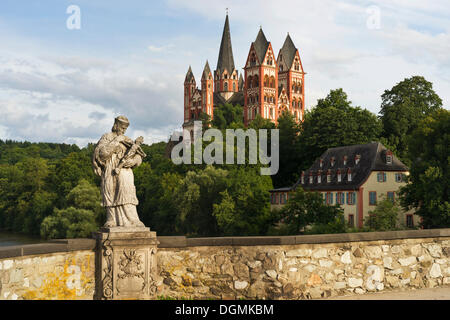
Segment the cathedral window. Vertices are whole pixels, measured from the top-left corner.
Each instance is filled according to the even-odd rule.
[[[235,93],[236,89],[236,84],[237,83],[233,82],[233,90]]]
[[[249,76],[247,79],[247,88],[252,88],[252,76]]]
[[[228,91],[228,84],[226,81],[224,84],[224,91]]]

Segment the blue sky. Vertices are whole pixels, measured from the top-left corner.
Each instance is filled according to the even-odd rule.
[[[180,127],[183,117],[183,79],[190,64],[198,80],[207,58],[213,70],[216,65],[226,8],[228,7],[235,64],[240,70],[243,66],[251,43],[255,38],[260,26],[276,52],[280,49],[288,32],[299,49],[306,75],[305,86],[307,108],[311,107],[332,89],[343,87],[352,103],[378,114],[382,93],[406,77],[421,75],[433,83],[435,90],[448,108],[450,99],[450,8],[444,0],[424,1],[409,0],[341,1],[330,0],[314,1],[283,0],[275,1],[208,1],[204,0],[122,1],[1,0],[0,5],[0,110],[4,116],[0,117],[0,139],[77,143],[81,146],[98,140],[101,134],[109,130],[115,115],[126,114],[131,123],[128,133],[132,137],[143,135],[148,143],[166,140],[172,131]],[[65,26],[69,15],[65,12],[69,5],[77,5],[81,11],[81,30],[70,30]]]

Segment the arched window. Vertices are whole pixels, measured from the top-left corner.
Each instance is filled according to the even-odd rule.
[[[253,87],[257,88],[258,86],[259,88],[259,79],[258,75],[255,75],[253,78]]]
[[[248,76],[247,81],[247,88],[252,88],[252,76]]]
[[[228,91],[228,84],[226,81],[224,84],[224,91]]]
[[[268,75],[265,75],[264,80],[264,85],[265,87],[269,87],[269,79]]]
[[[275,88],[275,80],[274,76],[271,76],[270,79],[270,86],[271,88]]]

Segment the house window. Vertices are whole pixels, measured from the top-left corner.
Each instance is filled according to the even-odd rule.
[[[384,172],[378,172],[377,175],[377,181],[380,182],[386,182],[386,173]]]
[[[348,226],[350,227],[354,227],[354,216],[353,214],[349,214],[348,217]]]
[[[406,179],[404,179],[404,175],[401,173],[395,173],[395,181],[398,182],[402,182]]]
[[[327,183],[330,183],[331,181],[331,173],[328,173],[327,176]]]
[[[353,181],[352,180],[352,174],[350,170],[348,173],[348,177],[347,177],[349,182]]]
[[[309,178],[309,183],[312,184],[313,182],[313,177],[311,174]]]
[[[320,183],[321,183],[321,177],[320,173],[317,177],[317,182]]]
[[[280,202],[281,204],[285,204],[287,202],[287,198],[285,193],[284,193],[280,195]]]
[[[377,200],[376,197],[376,191],[370,191],[369,194],[369,205],[376,205]]]
[[[333,204],[333,193],[328,192],[327,194],[326,192],[326,203],[329,204]]]
[[[342,176],[340,172],[338,172],[337,177],[338,182],[341,182],[342,180]]]
[[[348,192],[347,195],[347,204],[350,205],[354,205],[356,201],[356,193],[354,192]]]
[[[343,161],[344,167],[347,163],[347,156],[344,156],[343,159]]]
[[[387,199],[388,199],[392,202],[394,202],[395,198],[395,194],[392,190],[392,192],[387,192]]]
[[[407,214],[406,217],[406,226],[409,228],[413,228],[414,226],[413,215],[411,214]]]

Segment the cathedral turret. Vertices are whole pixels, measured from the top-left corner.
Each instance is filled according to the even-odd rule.
[[[196,88],[196,84],[194,76],[190,65],[189,68],[185,78],[184,85],[184,122],[188,122],[190,120],[191,116],[191,108],[193,107],[192,102],[192,98],[194,94]]]
[[[214,84],[215,86],[214,91],[220,93],[221,96],[227,100],[233,95],[233,93],[238,91],[238,73],[235,68],[233,55],[231,42],[231,38],[228,15],[226,17],[220,48],[219,51],[219,55],[216,69],[214,73]]]
[[[213,79],[209,64],[207,60],[202,75],[201,83],[202,99],[202,111],[210,116],[211,120],[213,119]]]
[[[304,114],[304,73],[300,58],[299,51],[295,46],[291,38],[288,34],[282,47],[279,52],[277,61],[278,67],[278,80],[281,86],[285,87],[288,100],[287,103],[279,104],[279,111],[285,110],[289,110],[291,114],[293,114],[297,121],[302,121]]]

